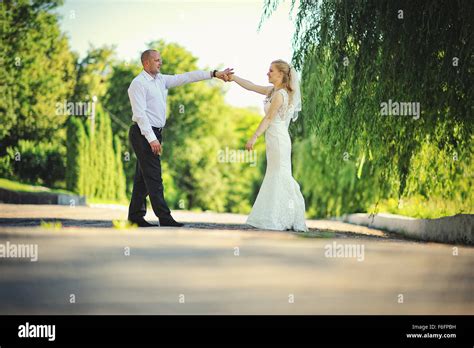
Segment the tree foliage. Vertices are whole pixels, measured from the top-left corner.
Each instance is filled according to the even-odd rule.
[[[303,101],[302,126],[296,134],[298,143],[294,161],[313,215],[324,216],[365,210],[371,205],[386,198],[422,195],[426,200],[435,197],[458,202],[459,211],[472,210],[473,197],[472,193],[473,151],[473,120],[472,116],[473,80],[472,1],[445,1],[371,0],[363,1],[323,0],[309,1],[291,2],[296,10],[296,30],[293,42],[294,49],[293,62],[302,73]],[[382,104],[392,102],[419,103],[420,115],[384,115]],[[279,1],[267,0],[265,6],[264,18],[271,15]]]
[[[183,207],[219,211],[249,211],[252,197],[252,189],[254,182],[260,178],[261,172],[258,168],[250,167],[248,163],[225,163],[219,162],[218,152],[227,148],[234,150],[243,149],[247,136],[246,132],[239,128],[240,122],[246,120],[247,124],[253,123],[256,128],[259,119],[258,115],[247,110],[233,108],[226,105],[223,96],[222,81],[207,81],[183,85],[169,90],[167,101],[167,121],[163,136],[163,161],[168,164],[169,174],[172,178],[177,191],[176,196],[177,202],[170,202],[176,206],[181,202]],[[198,69],[197,58],[180,45],[159,40],[151,42],[148,46],[157,49],[161,54],[163,61],[162,74],[177,74]],[[240,200],[236,199],[235,195],[239,196]]]
[[[100,104],[96,105],[95,119],[93,123],[91,117],[85,120],[73,116],[68,123],[68,128],[66,180],[67,188],[72,191],[90,197],[108,200],[115,200],[120,201],[125,199],[125,176],[123,171],[122,160],[120,152],[120,140],[113,137],[112,132],[110,117],[102,108]]]
[[[2,68],[0,74],[2,82],[2,92],[0,96],[0,117],[1,121],[0,134],[0,155],[4,155],[7,147],[16,145],[20,139],[27,140],[39,140],[52,138],[62,126],[67,119],[63,115],[56,115],[55,102],[61,102],[69,97],[74,86],[75,82],[74,56],[70,50],[67,38],[60,31],[57,16],[50,11],[63,2],[51,1],[28,0],[6,1],[2,4],[3,8],[2,28],[0,42],[2,53]]]

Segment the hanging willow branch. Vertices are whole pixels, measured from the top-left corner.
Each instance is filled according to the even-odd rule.
[[[457,182],[460,172],[455,166],[472,168],[473,134],[473,34],[472,17],[474,2],[469,0],[436,1],[392,0],[333,0],[303,1],[298,5],[293,42],[293,63],[302,71],[304,132],[297,135],[302,142],[310,136],[318,139],[318,152],[322,156],[328,150],[324,163],[336,173],[347,165],[339,159],[344,153],[351,154],[354,165],[359,166],[358,177],[372,173],[374,177],[364,179],[383,188],[377,193],[386,196],[395,190],[401,195],[410,191],[427,195],[434,189],[441,190],[435,180],[429,186],[407,182],[414,169],[413,158],[418,158],[426,146],[432,146],[446,154],[455,154],[458,161],[451,170],[447,180]],[[267,0],[261,23],[276,10],[279,1]],[[400,115],[400,105],[413,108],[405,115]],[[420,113],[415,114],[417,105]]]

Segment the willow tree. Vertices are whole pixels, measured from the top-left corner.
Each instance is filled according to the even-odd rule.
[[[292,11],[296,11],[293,62],[302,74],[303,100],[302,127],[293,132],[296,137],[295,170],[302,183],[303,189],[313,213],[320,216],[365,210],[373,203],[383,198],[420,195],[427,199],[435,195],[447,200],[467,202],[472,207],[473,140],[472,102],[473,98],[473,63],[472,16],[474,5],[473,1],[404,1],[382,0],[352,1],[306,1],[292,2]],[[262,22],[278,7],[279,1],[266,0]]]

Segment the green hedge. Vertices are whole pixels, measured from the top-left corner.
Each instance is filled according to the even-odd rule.
[[[64,180],[65,174],[65,148],[62,144],[56,143],[37,142],[28,140],[19,140],[17,145],[6,149],[7,155],[0,159],[2,175],[23,182],[31,184],[38,184],[52,187],[59,181]]]

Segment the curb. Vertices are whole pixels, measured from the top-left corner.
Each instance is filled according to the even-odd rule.
[[[391,214],[380,214],[372,215],[360,213],[356,214],[348,214],[336,219],[340,221],[384,230],[401,234],[407,237],[419,240],[445,243],[458,244],[474,245],[474,214],[458,214],[454,216],[444,217],[436,219],[419,219]]]
[[[77,206],[86,206],[86,197],[77,195],[69,194],[63,194],[44,192],[29,192],[13,191],[1,188],[0,189],[0,202],[4,203],[19,204],[45,204]]]

